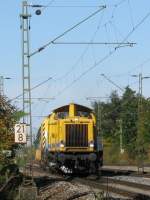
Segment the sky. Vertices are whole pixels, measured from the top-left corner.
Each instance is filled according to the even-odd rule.
[[[31,14],[30,47],[30,52],[33,52],[62,33],[99,9],[99,6],[106,6],[106,8],[62,37],[57,42],[105,42],[109,43],[114,42],[126,42],[137,43],[131,47],[123,44],[116,48],[119,45],[81,44],[68,45],[62,44],[54,44],[49,46],[41,52],[31,57],[31,86],[33,87],[41,82],[47,80],[50,76],[52,79],[38,88],[32,91],[32,97],[37,98],[49,98],[49,101],[42,101],[32,100],[33,127],[38,128],[42,120],[41,116],[45,116],[56,108],[72,102],[87,106],[91,106],[91,101],[87,100],[87,97],[102,97],[109,96],[113,90],[116,90],[120,96],[123,92],[106,80],[101,74],[105,74],[109,78],[123,88],[128,85],[134,90],[138,92],[138,79],[130,75],[142,73],[145,76],[150,76],[150,72],[149,68],[150,62],[150,56],[149,52],[150,44],[150,18],[149,14],[150,10],[150,1],[148,0],[62,0],[33,0],[27,2],[30,4],[36,4],[49,5],[43,9],[40,16],[35,15],[36,8],[28,8]],[[1,60],[0,71],[0,75],[12,78],[9,80],[4,80],[4,91],[6,96],[11,99],[22,93],[22,72],[21,41],[20,18],[22,1],[16,0],[1,0],[0,25],[1,29],[0,34],[1,38],[0,49]],[[146,98],[150,96],[149,86],[150,80],[143,80],[143,94]],[[22,99],[17,99],[12,103],[22,110]]]

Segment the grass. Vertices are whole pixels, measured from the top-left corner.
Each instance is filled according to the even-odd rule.
[[[104,145],[103,152],[104,165],[137,165],[137,159],[133,159],[129,157],[128,153],[125,151],[122,155],[120,152],[120,146],[116,144],[112,144],[112,143],[108,145]],[[147,151],[149,152],[147,158],[144,159],[144,165],[146,166],[150,166],[150,149]]]

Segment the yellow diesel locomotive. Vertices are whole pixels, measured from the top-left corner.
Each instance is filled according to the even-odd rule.
[[[40,127],[38,135],[40,140],[38,149],[36,152],[36,159],[41,161],[45,165],[54,166],[61,169],[65,172],[74,172],[78,170],[86,172],[93,173],[97,172],[102,165],[103,159],[103,153],[102,146],[100,138],[97,134],[96,125],[96,119],[91,109],[87,107],[80,105],[71,103],[71,104],[55,109],[43,122]]]

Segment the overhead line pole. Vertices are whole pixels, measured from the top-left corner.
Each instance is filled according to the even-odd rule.
[[[3,96],[4,96],[4,80],[3,76],[0,76],[0,95]]]
[[[4,80],[7,79],[12,79],[9,77],[0,76],[0,95],[3,96],[4,96]]]
[[[143,136],[143,132],[142,128],[143,124],[143,105],[142,101],[143,91],[143,79],[149,79],[150,77],[150,76],[143,76],[142,73],[137,74],[139,75],[132,75],[132,77],[137,77],[139,80],[139,89],[138,106],[138,123],[137,130],[138,128],[137,133],[137,143],[138,149],[137,147],[138,155],[138,164],[137,162],[138,168],[138,173],[140,170],[140,164],[142,167],[142,172],[144,172],[143,154],[144,145]]]
[[[143,136],[142,133],[143,135],[142,126],[143,120],[141,114],[143,115],[142,112],[142,79],[143,81],[142,73],[139,73],[138,77],[139,79],[139,91],[138,106],[138,130],[137,137],[138,153],[138,173],[140,170],[141,165],[142,167],[142,172],[144,172],[143,157],[143,156],[140,149],[142,148],[141,145],[142,145],[141,142],[142,142],[141,140]],[[140,148],[139,146],[140,144]]]
[[[97,130],[98,138],[97,138],[99,142],[101,139],[102,146],[103,144],[103,136],[101,130],[102,132],[102,108],[100,103],[102,102],[98,101],[97,104],[97,118],[96,122],[97,126]],[[95,101],[102,98],[104,98],[106,97],[88,97],[85,99],[92,101],[90,100],[95,100]],[[106,99],[107,98],[108,98],[107,96]]]
[[[33,140],[32,142],[33,137],[32,132],[32,118],[31,99],[31,90],[41,85],[42,84],[39,84],[33,88],[31,88],[30,68],[30,40],[29,36],[30,28],[30,24],[31,14],[29,14],[28,9],[30,7],[42,7],[42,5],[29,5],[27,0],[26,1],[22,1],[22,13],[20,14],[21,20],[21,25],[20,27],[22,31],[22,74],[23,96],[23,112],[27,115],[23,116],[23,124],[24,122],[27,126],[27,135],[29,136],[30,140],[30,145],[31,149],[30,156],[30,175],[32,178],[33,180],[33,171],[32,166],[33,168],[32,151],[32,146]],[[41,13],[41,11],[40,10],[36,10],[36,15],[40,15]],[[50,76],[50,78],[48,80],[52,78]],[[46,82],[45,80],[44,84]]]
[[[119,119],[118,122],[119,126],[120,140],[120,154],[123,154],[124,153],[123,144],[123,139],[122,124],[122,119]],[[108,81],[119,89],[123,92],[124,92],[124,89],[122,88],[117,84],[109,78],[104,74],[101,74],[101,76],[102,76]]]
[[[32,189],[30,192],[31,194],[31,199],[36,199],[37,191],[33,178],[33,168],[32,149],[33,140],[32,127],[32,119],[31,100],[31,90],[30,71],[30,40],[29,36],[30,28],[30,24],[31,14],[29,14],[28,9],[29,6],[33,7],[32,5],[28,4],[28,1],[26,0],[27,1],[22,1],[22,13],[20,14],[21,20],[21,25],[20,27],[22,31],[22,77],[23,97],[23,112],[27,115],[23,116],[23,123],[26,124],[27,128],[27,136],[29,136],[30,142],[30,153],[29,158],[30,162],[29,175],[30,178],[25,177],[23,182],[23,186],[19,188],[19,194],[21,200],[23,196],[25,200],[27,198],[24,196],[28,196],[28,189],[30,190],[30,188],[26,188],[24,192],[24,187],[29,186],[27,185],[32,185]],[[41,13],[41,11],[40,10],[36,10],[36,15],[40,15]],[[34,5],[34,7],[42,7],[39,5]],[[26,168],[25,171],[26,173]]]
[[[22,14],[20,15],[22,22],[21,21],[22,39],[22,78],[23,84],[22,82],[23,88],[23,112],[26,113],[26,116],[23,116],[23,124],[24,122],[27,126],[27,135],[31,137],[29,137],[30,139],[31,151],[32,153],[32,120],[31,101],[31,92],[30,73],[30,57],[28,56],[30,53],[29,37],[30,25],[29,23],[31,16],[28,12],[28,6],[27,1],[23,1],[22,4]],[[32,155],[30,155],[30,176],[33,177],[32,166]]]
[[[120,142],[120,154],[123,154],[124,153],[123,142],[123,134],[122,123],[122,119],[120,119],[118,120],[119,128]]]

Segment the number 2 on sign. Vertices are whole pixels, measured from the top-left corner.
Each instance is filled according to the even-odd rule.
[[[17,126],[16,124],[16,131],[17,133],[21,133],[23,131],[21,130],[23,126],[22,127],[19,123]]]

